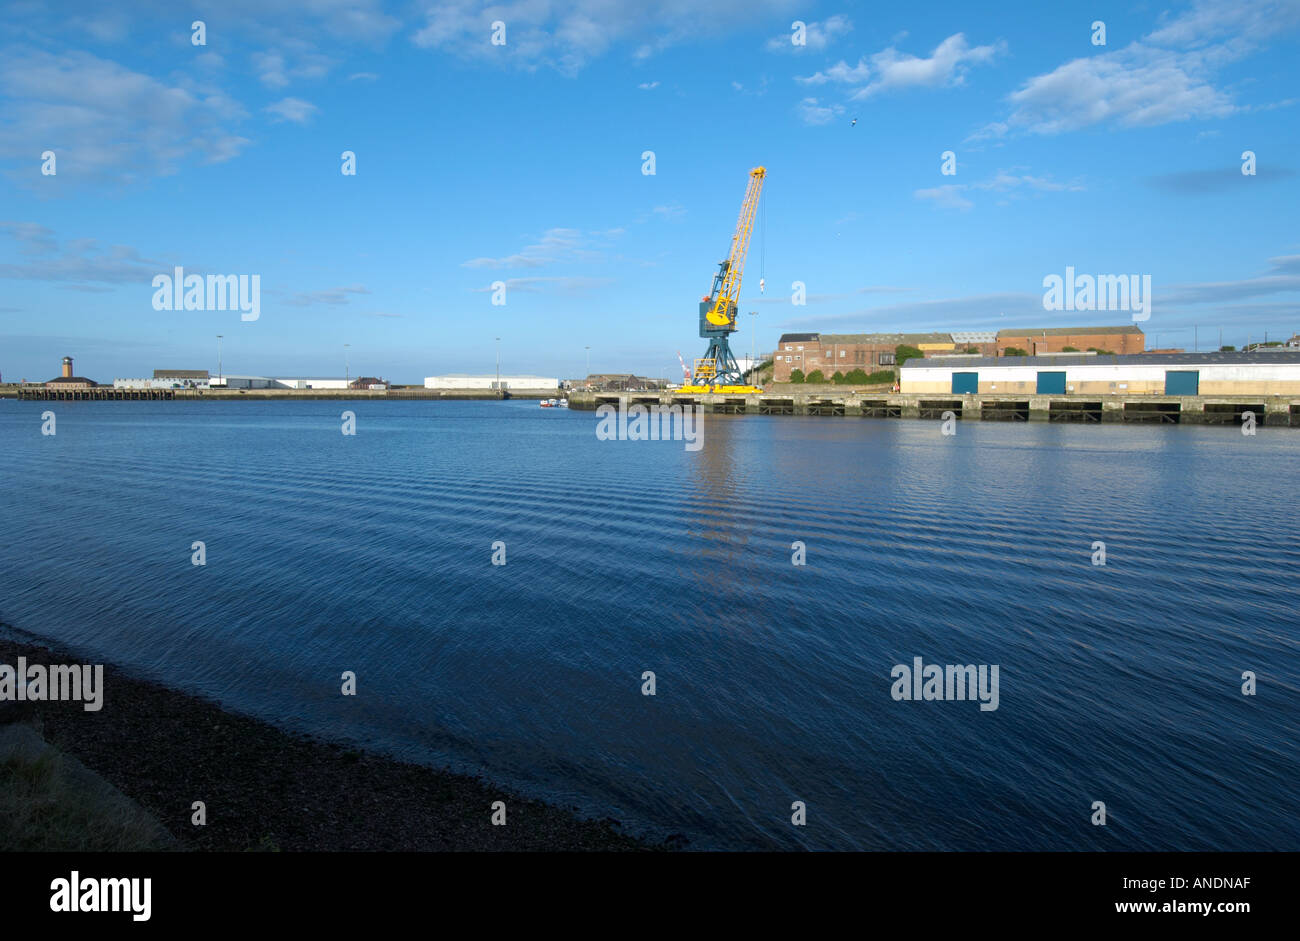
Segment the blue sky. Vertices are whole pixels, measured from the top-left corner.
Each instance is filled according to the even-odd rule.
[[[677,375],[676,354],[700,355],[696,307],[729,243],[751,166],[769,171],[745,277],[738,351],[771,350],[782,331],[922,331],[1127,322],[1128,313],[1043,311],[1043,277],[1066,272],[1152,276],[1148,346],[1206,346],[1300,333],[1300,67],[1300,1],[1016,4],[982,12],[969,2],[879,5],[743,0],[636,5],[580,0],[426,4],[347,0],[197,2],[184,7],[146,1],[121,5],[8,3],[0,14],[0,371],[6,379],[52,377],[63,354],[100,382],[163,368],[216,368],[216,334],[223,334],[227,373],[342,375],[346,342],[352,372],[411,382],[442,372],[491,372],[499,336],[503,371],[572,377],[591,370]],[[154,311],[152,278],[181,264],[191,273],[260,275],[261,318],[243,323],[236,311]],[[356,176],[340,173],[342,151],[356,153]],[[206,46],[192,45],[191,21],[205,22]],[[506,305],[491,305],[493,281],[506,282]],[[791,303],[791,282],[806,284],[807,304]],[[943,151],[956,153],[956,175],[941,174]],[[490,43],[494,20],[505,22],[505,46]],[[806,45],[791,43],[793,21],[806,23]],[[44,151],[56,153],[56,175],[41,174]],[[1244,151],[1255,153],[1256,175],[1241,174]],[[641,173],[645,150],[655,152],[655,175]],[[1096,20],[1105,23],[1106,45],[1093,44]]]

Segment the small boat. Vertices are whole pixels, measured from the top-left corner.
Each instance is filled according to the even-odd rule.
[[[557,407],[557,401],[554,399],[546,399],[540,401],[539,406],[543,408],[552,408]]]

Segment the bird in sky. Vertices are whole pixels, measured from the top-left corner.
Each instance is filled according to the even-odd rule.
[[[853,118],[851,122],[851,126],[855,126],[857,122],[857,118]]]

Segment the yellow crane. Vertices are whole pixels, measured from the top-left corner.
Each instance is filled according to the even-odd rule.
[[[728,336],[737,330],[738,305],[745,261],[766,171],[762,166],[750,169],[748,185],[728,257],[720,263],[709,294],[703,297],[699,306],[699,334],[710,342],[704,356],[696,360],[693,378],[681,391],[697,393],[716,392],[737,394],[758,393],[762,390],[746,383],[728,343]]]

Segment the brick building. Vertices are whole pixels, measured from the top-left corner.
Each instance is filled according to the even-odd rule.
[[[997,355],[1003,355],[1008,348],[1024,349],[1028,355],[1065,352],[1067,346],[1084,353],[1092,348],[1118,354],[1137,354],[1145,351],[1145,337],[1141,329],[1133,324],[1118,326],[1093,326],[1005,329],[997,332]]]
[[[829,382],[835,372],[847,373],[857,368],[869,373],[895,366],[895,349],[900,345],[913,346],[925,352],[954,352],[955,346],[952,335],[947,333],[835,334],[805,333],[790,333],[782,336],[773,355],[773,382],[788,382],[792,371],[799,368],[806,375],[819,369]]]

